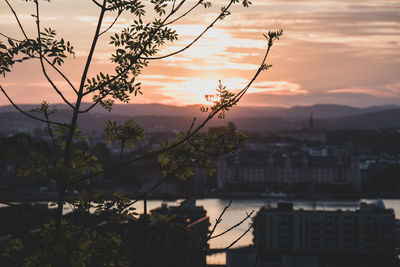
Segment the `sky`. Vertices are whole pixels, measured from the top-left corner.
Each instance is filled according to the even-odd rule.
[[[272,48],[267,63],[274,66],[261,74],[242,100],[240,106],[279,106],[310,105],[318,103],[330,103],[362,107],[374,105],[398,104],[400,99],[400,0],[296,0],[254,0],[249,9],[238,5],[231,9],[232,15],[219,22],[194,46],[179,55],[158,61],[152,61],[138,79],[142,84],[143,95],[131,98],[131,103],[157,103],[177,105],[206,104],[204,95],[214,93],[219,80],[230,90],[235,91],[243,87],[256,71],[265,53],[266,41],[262,34],[271,30],[284,29],[284,35]],[[94,33],[99,9],[89,0],[54,0],[50,3],[40,1],[42,26],[54,28],[60,36],[71,41],[75,48],[76,58],[68,60],[63,67],[64,72],[77,86],[90,46],[91,39]],[[53,92],[40,70],[39,61],[33,61],[13,67],[11,74],[0,78],[0,83],[16,103],[39,103],[44,100],[53,103],[61,102],[59,96]],[[224,1],[212,1],[214,8],[207,9],[201,8],[172,27],[179,33],[179,40],[162,48],[159,55],[178,50],[187,44],[213,20]],[[112,73],[114,67],[109,59],[113,49],[109,44],[109,35],[103,35],[95,52],[90,74],[95,74],[100,71]],[[9,0],[16,10],[30,37],[34,38],[34,4],[20,0]],[[0,1],[0,33],[18,38],[23,37],[4,1]],[[75,94],[57,74],[50,73],[70,101],[75,102]],[[133,18],[124,14],[110,31],[112,34],[131,24]],[[109,13],[105,18],[103,30],[113,21],[116,13]],[[188,10],[195,2],[187,0],[181,10]],[[0,96],[0,105],[9,104],[4,96]],[[151,19],[153,15],[149,14],[147,18]]]

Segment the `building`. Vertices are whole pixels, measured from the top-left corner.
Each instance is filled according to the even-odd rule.
[[[240,249],[233,250],[227,253],[227,267],[233,267],[244,258],[251,262],[253,266],[263,267],[268,266],[294,266],[298,267],[303,266],[311,267],[316,266],[398,266],[398,261],[395,256],[396,222],[393,209],[385,209],[382,201],[377,200],[374,204],[361,203],[359,208],[355,210],[305,210],[301,209],[295,210],[292,203],[279,203],[276,208],[270,208],[264,207],[260,209],[255,218],[254,229],[254,246]]]
[[[103,214],[89,214],[85,212],[74,211],[66,216],[71,224],[86,227],[91,227],[96,226],[96,231],[103,233],[117,233],[122,239],[124,244],[135,257],[132,266],[145,266],[149,267],[172,266],[180,266],[203,267],[206,263],[206,254],[208,249],[207,238],[209,231],[210,222],[205,209],[201,206],[197,206],[195,199],[190,198],[175,206],[170,206],[164,203],[159,207],[151,210],[146,215],[142,214],[137,218],[133,219],[127,219],[118,217],[106,216]]]
[[[159,251],[164,252],[157,261],[159,265],[157,266],[191,266],[193,267],[206,265],[206,254],[209,247],[207,241],[210,223],[205,209],[201,206],[197,206],[195,198],[189,198],[177,206],[169,206],[164,203],[161,207],[151,210],[150,212],[153,216],[153,220],[170,218],[166,220],[170,228],[163,234],[165,237],[161,243]]]
[[[220,156],[217,162],[217,177],[219,189],[231,190],[244,189],[251,191],[256,190],[266,191],[265,189],[291,190],[293,189],[306,190],[322,188],[327,188],[333,185],[350,188],[356,191],[360,191],[360,163],[356,158],[336,156],[312,156],[298,153],[298,154],[269,153],[257,151],[240,151],[233,155]]]
[[[355,211],[345,211],[339,210],[333,211],[311,210],[293,210],[293,203],[279,203],[277,208],[263,208],[258,212],[254,229],[255,246],[262,251],[269,252],[279,251],[280,252],[296,252],[307,253],[311,252],[324,253],[338,253],[342,252],[346,253],[363,254],[393,254],[394,250],[395,217],[393,209],[385,209],[381,201],[376,204],[371,204],[361,203],[360,208]]]

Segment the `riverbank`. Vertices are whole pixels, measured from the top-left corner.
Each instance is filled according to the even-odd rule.
[[[196,194],[190,193],[183,193],[171,195],[172,194],[153,194],[147,197],[148,199],[157,200],[169,200],[184,199],[194,195],[198,199],[251,199],[274,200],[301,201],[301,200],[312,201],[333,201],[337,200],[344,201],[355,201],[361,199],[374,199],[378,197],[386,199],[400,199],[400,193],[382,193],[378,195],[363,193],[359,193],[345,194],[341,193],[319,194],[282,194],[284,193],[272,195],[263,193],[245,192],[211,192],[209,193]],[[53,201],[57,200],[58,192],[53,191],[49,192],[25,191],[21,191],[19,192],[9,192],[11,193],[3,192],[0,196],[0,200],[6,202],[20,202],[43,201]],[[126,192],[122,192],[125,197],[132,199],[141,199],[143,194]],[[67,198],[71,198],[73,199],[79,197],[79,192],[74,192],[67,194]]]

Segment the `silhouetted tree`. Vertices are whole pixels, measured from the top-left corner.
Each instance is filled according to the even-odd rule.
[[[94,180],[102,174],[150,157],[158,157],[165,178],[143,195],[145,210],[143,215],[144,227],[142,231],[146,234],[149,220],[146,207],[147,194],[170,177],[175,176],[183,180],[193,174],[193,167],[198,166],[212,172],[213,167],[208,154],[229,153],[244,141],[241,132],[222,131],[214,135],[203,134],[199,131],[214,117],[223,118],[232,106],[236,105],[262,71],[272,66],[265,63],[274,41],[281,36],[282,31],[270,31],[265,36],[267,45],[265,54],[259,67],[247,85],[236,93],[229,91],[220,82],[215,95],[206,97],[210,100],[210,107],[201,107],[207,116],[200,122],[193,120],[187,131],[179,134],[174,141],[162,144],[159,149],[130,157],[122,157],[127,146],[133,149],[136,143],[144,137],[144,131],[134,121],[119,125],[114,122],[107,122],[105,129],[108,142],[118,142],[121,147],[120,161],[105,170],[98,161],[98,157],[87,149],[86,144],[88,137],[78,129],[78,119],[81,114],[88,112],[98,104],[111,111],[115,100],[129,102],[131,97],[143,93],[139,82],[141,71],[152,61],[174,56],[188,49],[200,39],[215,23],[229,15],[231,6],[241,3],[245,8],[252,4],[247,0],[230,0],[226,4],[202,33],[181,49],[166,55],[156,55],[164,44],[178,40],[178,34],[169,26],[201,7],[210,8],[211,2],[201,0],[193,2],[170,0],[133,1],[117,0],[90,1],[99,11],[98,21],[79,83],[76,87],[61,69],[65,59],[75,55],[75,49],[69,41],[58,37],[54,29],[42,26],[39,0],[24,0],[33,3],[35,9],[36,33],[32,36],[26,31],[13,7],[8,0],[4,0],[12,12],[24,39],[0,34],[6,41],[0,43],[0,74],[4,76],[18,63],[22,63],[32,60],[38,60],[45,78],[49,85],[70,108],[71,114],[69,123],[53,120],[52,115],[58,111],[45,102],[31,112],[22,110],[8,95],[5,88],[0,85],[1,91],[14,107],[26,116],[44,123],[52,142],[51,153],[42,153],[35,151],[30,154],[30,160],[20,172],[26,175],[36,173],[54,180],[57,186],[56,212],[52,216],[52,220],[44,225],[40,231],[41,240],[35,243],[36,247],[25,259],[25,266],[127,266],[134,262],[141,262],[137,256],[133,257],[116,231],[98,231],[96,222],[89,225],[81,224],[75,225],[63,215],[63,208],[66,203],[71,204],[79,214],[86,214],[89,222],[92,209],[98,217],[116,221],[135,220],[133,204],[137,202],[125,198],[117,193],[110,195],[100,193],[95,190]],[[115,67],[113,73],[99,73],[90,78],[89,72],[100,36],[106,33],[113,27],[120,16],[125,13],[131,16],[133,23],[117,33],[110,35],[109,44],[115,49],[111,56],[111,62]],[[117,18],[104,30],[103,21],[107,12],[114,12]],[[68,198],[67,192],[78,186],[82,189],[79,198]],[[59,88],[49,70],[66,82],[67,87]],[[72,90],[76,98],[72,103],[65,97],[66,90]],[[13,240],[10,247],[12,251],[22,249],[19,241]],[[82,102],[91,96],[93,102],[88,108],[82,108]],[[153,14],[149,9],[157,14],[148,23],[144,19],[147,14]],[[185,12],[182,8],[191,4]]]

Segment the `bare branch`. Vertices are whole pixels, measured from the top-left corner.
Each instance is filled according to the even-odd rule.
[[[84,110],[80,110],[79,113],[86,113],[90,111],[92,109],[104,99],[106,97],[102,97],[98,99],[86,109]]]
[[[227,250],[233,246],[240,240],[251,230],[255,223],[256,219],[254,217],[252,224],[247,228],[245,232],[244,231],[242,235],[241,235],[229,245],[228,246],[223,249],[226,250]]]
[[[29,40],[29,39],[14,9],[7,0],[5,0],[10,9],[14,15],[15,18],[18,24],[20,29],[24,36],[27,41]],[[54,65],[45,57],[42,54],[43,59],[59,73],[71,87],[75,92],[77,92],[75,88],[68,78]],[[22,41],[12,38],[4,34],[0,33],[0,35],[1,35],[9,39],[20,42]]]
[[[77,92],[74,86],[68,78],[53,64],[46,58],[48,57],[43,56],[43,59],[58,73],[59,73],[60,76],[64,78],[64,79],[71,87],[75,92],[76,94]],[[0,35],[8,39],[18,42],[22,42],[22,40],[19,40],[6,35],[2,33],[0,33]],[[35,58],[39,59],[40,58],[32,55],[33,58]]]
[[[218,225],[222,220],[223,215],[224,215],[227,210],[231,205],[232,203],[232,199],[230,199],[229,203],[225,206],[223,210],[220,214],[218,218],[216,220],[216,224],[215,222],[214,226],[210,232],[207,239],[210,239],[213,233],[215,232],[216,228]]]
[[[19,26],[19,27],[25,38],[25,39],[29,39],[19,19],[17,14],[16,13],[14,9],[11,5],[8,0],[5,0],[5,1],[9,7],[13,14]]]
[[[223,215],[224,215],[227,210],[231,205],[232,201],[232,199],[230,199],[229,203],[226,205],[222,211],[217,219],[212,229],[209,233],[206,239],[205,239],[200,247],[199,251],[193,255],[193,256],[186,264],[186,266],[190,266],[193,262],[199,255],[203,250],[209,240],[222,220]]]
[[[193,131],[184,138],[178,141],[163,149],[156,151],[152,151],[145,154],[137,157],[120,163],[112,167],[83,177],[71,182],[70,184],[75,184],[87,179],[91,177],[97,176],[106,173],[135,162],[141,160],[155,156],[159,155],[181,145],[186,142],[198,132],[214,117],[222,110],[227,107],[230,107],[238,103],[245,93],[247,91],[264,68],[265,62],[269,53],[272,43],[268,42],[268,48],[258,70],[248,84],[236,94],[232,101],[214,110],[204,119],[202,123],[197,126]],[[91,106],[93,107],[96,103]]]
[[[66,138],[65,145],[64,161],[63,163],[65,167],[71,167],[71,160],[72,146],[73,136],[75,131],[78,118],[80,105],[83,97],[83,92],[84,84],[90,65],[98,39],[101,26],[104,16],[105,12],[106,0],[103,0],[103,3],[99,17],[95,33],[87,60],[85,66],[82,76],[81,81],[77,95],[77,100],[74,109],[68,134]],[[57,203],[56,231],[57,240],[59,238],[60,232],[62,212],[65,197],[65,193],[67,188],[67,181],[64,179],[60,181],[59,188],[59,193]]]
[[[111,29],[115,24],[122,13],[122,10],[118,10],[118,13],[114,20],[107,29],[106,29],[100,33],[99,34],[100,37],[102,35]]]
[[[53,64],[46,58],[48,57],[43,56],[43,58],[56,72],[60,74],[61,77],[65,79],[66,82],[70,85],[73,90],[77,93],[76,89],[75,88],[68,78]],[[22,42],[22,40],[19,40],[15,38],[9,36],[2,33],[0,33],[0,35],[8,39],[18,42]],[[30,39],[25,39],[28,40]],[[37,58],[39,57],[34,57]]]
[[[169,22],[164,25],[165,26],[172,24],[189,14],[191,12],[199,5],[204,1],[202,0],[200,0],[186,12],[180,16]],[[174,2],[175,4],[175,1]]]
[[[38,0],[35,0],[36,10],[36,20],[37,30],[39,50],[39,58],[41,65],[42,71],[44,75],[53,88],[62,99],[65,103],[73,109],[75,108],[65,97],[63,94],[57,87],[52,80],[48,75],[46,69],[44,65],[43,58],[42,50],[41,37],[40,26],[40,22],[39,5]]]
[[[253,77],[245,87],[235,96],[233,100],[234,100],[235,104],[240,101],[240,100],[251,86],[264,68],[265,63],[270,51],[271,47],[272,47],[272,43],[270,44],[269,42],[267,50],[265,54],[261,64],[257,71]]]
[[[94,92],[100,89],[101,88],[103,88],[112,82],[116,80],[127,73],[131,68],[133,65],[137,63],[143,53],[146,52],[147,47],[152,41],[157,32],[163,27],[165,26],[165,23],[170,17],[172,15],[181,8],[182,4],[186,1],[184,0],[177,6],[177,7],[168,14],[156,29],[154,29],[146,43],[144,44],[142,49],[136,56],[132,58],[131,63],[122,71],[115,76],[111,78],[108,82],[97,87],[84,93],[84,95],[86,95]],[[100,97],[94,102],[95,103],[85,110],[81,111],[78,112],[82,113],[86,113],[94,107],[103,100],[106,96],[102,96],[104,97]],[[110,89],[106,91],[106,95],[111,91]]]
[[[15,38],[13,38],[2,33],[0,33],[0,35],[8,39],[18,42],[22,42],[22,41]]]
[[[58,74],[59,72],[59,74],[70,86],[74,91],[77,94],[78,93],[75,87],[68,78],[67,78],[63,72],[62,72],[44,56],[42,57]]]
[[[46,127],[51,138],[55,151],[57,151],[58,150],[55,136],[54,135],[53,131],[49,122],[49,115],[47,111],[48,110],[44,110],[44,115],[46,119]]]
[[[1,85],[0,84],[0,89],[4,95],[5,95],[8,100],[12,105],[12,106],[20,112],[28,117],[29,117],[33,119],[41,122],[48,123],[56,125],[59,125],[64,127],[68,127],[70,125],[66,124],[52,121],[45,120],[32,115],[27,112],[22,110],[18,105],[16,105],[8,95]]]
[[[239,222],[226,230],[219,234],[214,236],[211,236],[210,239],[214,239],[219,237],[222,236],[228,232],[229,232],[235,228],[236,228],[246,221],[247,219],[251,218],[251,216],[254,212],[254,210],[252,210],[249,214],[245,214],[247,215]]]
[[[198,145],[194,143],[191,140],[187,140],[187,143],[195,149],[195,150],[200,152],[204,154],[205,155],[212,157],[216,157],[222,155],[219,153],[213,153],[206,151],[205,150],[200,148],[199,145]]]
[[[92,2],[96,5],[101,8],[103,8],[103,6],[95,0],[92,0]]]
[[[190,127],[188,131],[188,133],[189,135],[192,130],[194,125],[194,124],[196,120],[196,117],[194,117]]]
[[[106,0],[104,0],[101,11],[99,17],[94,37],[91,46],[86,62],[84,70],[82,75],[78,93],[79,93],[80,96],[83,92],[83,90],[85,82],[90,66],[92,59],[97,43],[99,36],[100,30],[102,23],[104,17],[105,11]],[[79,109],[79,104],[78,106],[78,111]],[[82,98],[81,96],[80,99]]]
[[[224,8],[216,19],[210,24],[206,27],[204,31],[200,34],[190,43],[181,49],[166,55],[155,57],[151,57],[141,58],[139,59],[152,60],[157,60],[166,58],[181,53],[189,48],[201,38],[209,29],[213,27],[216,22],[221,18],[223,17],[226,12],[234,2],[234,0],[231,0],[228,6]]]
[[[148,195],[149,194],[162,184],[169,178],[173,176],[181,167],[181,166],[177,166],[174,170],[167,174],[158,182],[154,185],[148,190],[144,193],[144,195]],[[189,157],[188,156],[182,164],[181,163],[182,167],[184,165],[189,161]],[[137,199],[131,204],[134,204],[140,200],[140,198],[138,199]]]
[[[171,13],[173,11],[175,6],[176,0],[173,0],[172,8],[171,9]]]
[[[174,0],[173,7],[168,17],[168,18],[165,19],[164,22],[165,23],[169,17],[178,11],[183,5],[186,1],[187,0],[182,0],[176,7],[175,9],[174,6],[176,3]]]

